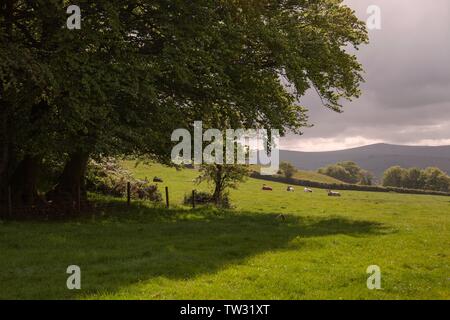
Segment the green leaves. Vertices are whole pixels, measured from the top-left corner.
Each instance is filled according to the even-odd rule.
[[[299,101],[308,89],[314,89],[320,96],[325,106],[337,111],[342,109],[342,100],[359,96],[362,68],[354,55],[348,53],[348,46],[356,47],[368,41],[364,25],[341,0],[251,1],[230,1],[104,0],[79,2],[82,16],[81,30],[68,30],[65,26],[67,1],[51,0],[22,1],[14,0],[10,12],[3,10],[0,14],[0,58],[1,100],[8,106],[9,130],[19,133],[10,140],[22,154],[32,150],[61,154],[81,149],[96,154],[146,154],[167,160],[170,156],[170,134],[174,128],[186,127],[195,120],[202,120],[207,127],[224,128],[278,128],[282,134],[288,131],[299,132],[308,124],[306,109]],[[43,100],[48,107],[40,115],[39,121],[29,122],[31,111]]]
[[[450,192],[450,177],[444,172],[438,168],[434,167],[430,167],[423,170],[418,168],[412,168],[406,169],[399,166],[395,166],[385,170],[383,177],[383,186],[389,186],[413,189],[418,189],[439,191],[446,192]]]
[[[347,183],[354,184],[368,185],[372,185],[373,179],[373,175],[368,171],[364,170],[358,166],[355,162],[351,161],[344,161],[336,164],[325,167],[318,170],[319,173],[326,175]]]

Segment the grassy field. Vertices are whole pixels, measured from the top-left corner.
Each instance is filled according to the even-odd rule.
[[[298,170],[294,175],[293,178],[300,180],[312,181],[317,182],[333,184],[343,184],[345,183],[341,181],[332,177],[327,176],[313,171]]]
[[[298,169],[295,170],[297,170],[292,177],[293,178],[299,180],[317,182],[321,183],[336,184],[347,184],[344,182],[329,176],[319,173],[315,171],[310,171]],[[254,171],[259,172],[260,168],[259,166],[251,166],[252,171]],[[283,177],[283,174],[279,176]]]
[[[178,171],[157,165],[135,167],[128,161],[127,165],[139,178],[159,176],[165,180],[160,187],[169,186],[172,209],[168,210],[143,203],[134,203],[132,209],[115,209],[103,215],[63,222],[4,222],[0,224],[0,298],[137,299],[450,299],[450,198],[446,197],[342,191],[342,198],[328,198],[324,190],[316,190],[311,194],[304,193],[298,188],[292,193],[285,192],[286,185],[271,182],[274,192],[261,192],[262,181],[251,179],[230,193],[235,210],[224,211],[208,208],[191,209],[181,205],[183,197],[193,189],[204,190],[207,186],[197,186],[192,182],[197,173],[193,170]],[[66,287],[66,267],[73,264],[80,265],[82,273],[82,290],[69,291]],[[379,265],[382,276],[382,290],[368,290],[366,268],[370,265]],[[286,222],[276,218],[281,213],[286,216]]]

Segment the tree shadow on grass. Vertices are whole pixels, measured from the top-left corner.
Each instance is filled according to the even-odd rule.
[[[267,251],[288,248],[290,241],[297,237],[320,237],[340,234],[354,236],[382,235],[390,232],[383,225],[376,222],[350,220],[340,217],[328,217],[324,218],[288,216],[284,222],[276,214],[247,212],[222,212],[207,208],[196,210],[173,210],[153,209],[143,206],[135,206],[129,213],[111,215],[62,223],[14,223],[6,226],[1,245],[4,260],[0,261],[2,288],[0,298],[74,298],[80,293],[85,296],[102,292],[114,292],[123,287],[153,278],[188,279],[204,274],[213,273],[229,265],[240,263],[253,256]],[[69,291],[66,287],[66,267],[73,264],[81,266],[83,288],[82,292]]]

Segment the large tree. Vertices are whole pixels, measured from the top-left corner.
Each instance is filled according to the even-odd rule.
[[[187,126],[195,120],[203,120],[205,127],[228,128],[279,128],[283,134],[289,130],[297,132],[307,124],[306,110],[298,101],[308,89],[314,89],[320,96],[325,106],[337,111],[341,110],[341,98],[350,99],[359,95],[362,67],[348,47],[357,47],[367,41],[365,26],[341,0],[251,1],[223,1],[111,0],[79,1],[83,17],[81,30],[69,30],[65,27],[67,0],[3,0],[0,9],[0,103],[2,110],[0,125],[0,188],[3,200],[7,185],[14,186],[17,202],[36,202],[36,188],[39,168],[49,156],[67,162],[50,197],[72,199],[78,186],[83,186],[85,167],[88,157],[101,155],[144,154],[167,162],[170,156],[170,136],[172,129]]]

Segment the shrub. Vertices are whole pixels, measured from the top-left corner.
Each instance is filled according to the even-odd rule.
[[[438,168],[432,167],[427,168],[424,170],[417,168],[404,169],[399,166],[395,166],[386,170],[383,177],[383,186],[418,189],[430,190],[444,192],[450,192],[450,177],[444,172]]]
[[[369,172],[359,167],[355,162],[349,161],[344,161],[336,164],[325,167],[318,170],[319,173],[326,175],[347,183],[351,184],[372,185],[373,179],[373,175]]]
[[[206,205],[210,204],[217,205],[217,204],[214,199],[213,195],[207,192],[195,192],[195,203],[201,205]],[[225,194],[222,198],[221,202],[220,202],[219,206],[223,208],[231,208],[231,205],[228,194]],[[186,205],[192,205],[192,194],[188,195],[185,195],[183,203]]]
[[[292,178],[298,170],[290,163],[288,162],[281,162],[280,167],[279,174],[280,174],[287,178]]]
[[[86,186],[88,191],[116,197],[122,197],[126,196],[127,190],[127,183],[130,182],[130,196],[135,199],[149,200],[154,202],[158,202],[162,201],[162,196],[158,189],[157,185],[153,185],[147,180],[138,180],[133,177],[131,173],[120,165],[119,161],[113,158],[106,158],[98,160],[91,160],[88,166],[87,171]]]

